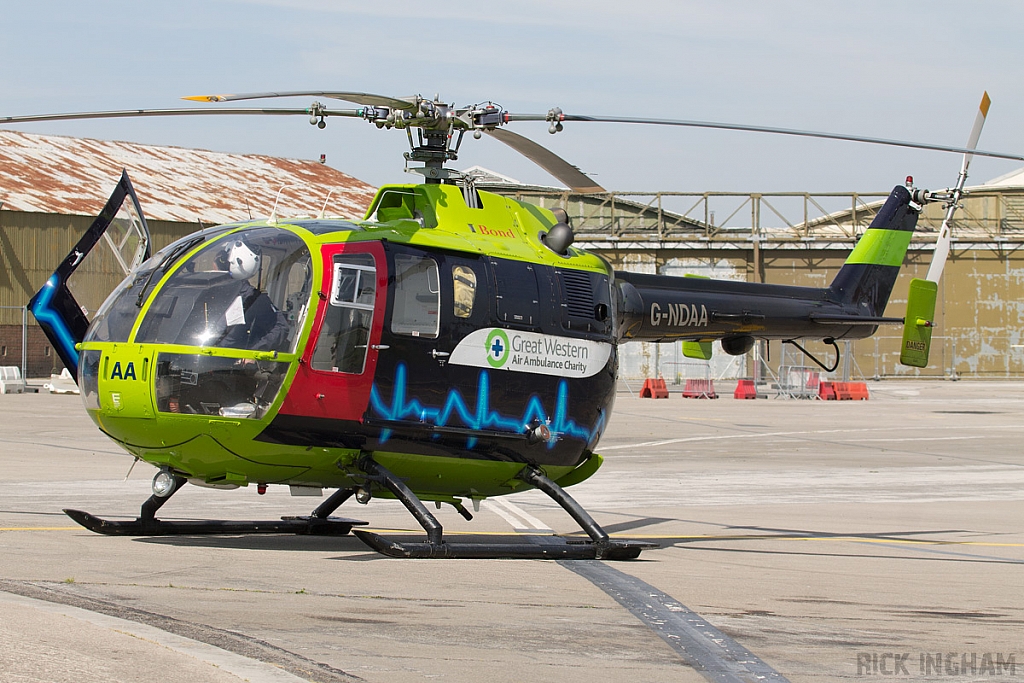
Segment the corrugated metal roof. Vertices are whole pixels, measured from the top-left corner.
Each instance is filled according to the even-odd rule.
[[[278,193],[283,187],[277,216],[318,215],[330,192],[327,214],[362,217],[376,190],[370,185],[319,162],[257,155],[246,155],[132,143],[32,134],[3,130],[0,134],[0,200],[6,210],[96,216],[119,179],[122,168],[126,168],[138,193],[144,214],[150,219],[185,222],[223,223],[271,214]]]
[[[1020,168],[987,181],[982,185],[986,187],[1019,187],[1024,186],[1024,168]]]

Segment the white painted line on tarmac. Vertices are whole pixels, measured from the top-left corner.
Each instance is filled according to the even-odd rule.
[[[552,531],[544,522],[526,512],[510,501],[500,497],[493,498],[493,502],[504,507],[510,512],[524,520],[535,529],[548,532]]]
[[[887,443],[904,442],[941,441],[971,440],[986,438],[983,434],[973,436],[947,437],[917,437],[895,438],[858,438],[842,439],[843,442],[851,443],[872,442],[883,442]]]
[[[524,533],[534,531],[527,527],[523,521],[515,517],[507,511],[489,500],[484,500],[481,505],[502,518],[517,532]]]
[[[505,520],[518,533],[552,532],[544,523],[512,504],[499,498],[484,500],[482,505]]]
[[[768,432],[753,432],[737,434],[716,435],[687,437],[665,440],[644,442],[632,444],[603,447],[598,450],[602,452],[614,450],[619,450],[668,445],[680,443],[708,441],[738,439],[752,439],[785,436],[831,434],[849,432],[887,431],[892,430],[885,428],[867,428],[861,429],[817,430]]]
[[[151,626],[71,606],[0,592],[0,606],[13,604],[24,606],[86,622],[119,634],[126,634],[159,645],[168,649],[194,658],[251,683],[308,683],[307,679],[296,676],[271,664],[239,655],[212,645],[173,634]]]
[[[735,434],[697,436],[601,447],[597,450],[601,452],[662,446],[683,443],[725,440],[756,439],[789,436],[809,436],[852,433],[903,431],[907,428],[900,426],[892,427],[818,430],[783,431],[773,432],[751,432]],[[929,428],[934,430],[947,429],[963,430],[968,429],[984,429],[988,431],[993,431],[997,429],[1024,429],[1024,425],[1010,425],[1002,426],[974,425],[968,426],[958,425],[949,427],[935,426]],[[908,441],[919,440],[912,438],[904,439],[879,439],[883,441]],[[954,438],[968,438],[966,437],[950,437]]]

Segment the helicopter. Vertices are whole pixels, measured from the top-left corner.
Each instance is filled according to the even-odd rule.
[[[190,97],[208,103],[295,96],[325,97],[356,103],[357,109],[331,109],[318,102],[300,109],[186,108],[0,117],[0,123],[142,116],[250,114],[306,115],[321,129],[328,117],[360,118],[379,128],[407,131],[406,170],[423,175],[423,183],[382,185],[362,218],[252,219],[200,230],[152,254],[145,217],[126,170],[96,220],[28,305],[62,360],[77,379],[86,409],[98,428],[133,456],[159,468],[136,520],[109,520],[70,508],[64,512],[90,531],[115,535],[290,533],[355,535],[372,549],[391,557],[632,559],[655,544],[611,537],[564,489],[594,476],[604,461],[597,448],[615,402],[619,344],[644,341],[682,341],[686,356],[708,358],[713,340],[728,354],[743,355],[759,340],[820,340],[840,351],[836,341],[867,338],[882,325],[903,325],[902,363],[926,366],[939,274],[913,282],[905,319],[883,315],[924,203],[942,200],[949,208],[936,251],[940,254],[974,154],[1024,160],[1018,156],[975,149],[990,101],[986,93],[965,149],[806,131],[707,122],[571,115],[555,108],[544,114],[516,114],[491,102],[463,107],[420,96],[401,98],[353,92],[305,91]],[[955,189],[933,192],[897,184],[829,286],[818,288],[631,273],[613,269],[607,261],[576,246],[569,214],[477,189],[471,178],[446,166],[457,158],[464,134],[489,135],[524,154],[576,192],[604,192],[598,183],[546,148],[503,127],[517,121],[545,121],[556,134],[570,121],[721,128],[840,139],[963,153],[964,163]],[[541,490],[566,511],[587,535],[557,543],[452,543],[426,504],[449,505],[468,520],[484,499],[531,489]],[[161,520],[156,513],[186,483],[222,489],[287,485],[295,492],[335,491],[309,515],[267,521]],[[400,500],[427,534],[424,541],[402,542],[362,528],[367,522],[333,515],[352,496],[361,504],[385,497]],[[127,274],[90,320],[68,285],[80,265],[103,240]]]

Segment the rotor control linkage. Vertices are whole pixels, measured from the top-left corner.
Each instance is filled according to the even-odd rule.
[[[283,517],[279,520],[259,521],[233,520],[206,520],[164,521],[156,518],[156,512],[188,481],[183,477],[172,474],[174,486],[161,497],[155,493],[142,504],[139,517],[134,521],[107,520],[79,510],[64,509],[65,514],[90,531],[107,535],[146,536],[286,533],[305,535],[344,535],[349,533],[353,526],[368,524],[364,521],[329,516],[354,493],[354,489],[340,489],[333,494],[308,516]]]
[[[519,543],[448,543],[443,538],[443,528],[422,502],[404,482],[382,465],[368,456],[359,461],[359,467],[403,503],[427,533],[427,541],[407,543],[396,541],[366,530],[353,530],[354,534],[375,551],[391,557],[408,558],[522,559],[634,559],[644,549],[658,546],[648,543],[613,540],[582,507],[559,486],[536,468],[528,465],[516,477],[547,494],[568,512],[590,537],[590,541],[568,541],[545,544]]]

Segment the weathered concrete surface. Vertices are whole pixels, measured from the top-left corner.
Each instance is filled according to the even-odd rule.
[[[615,568],[649,583],[695,611],[794,682],[882,676],[883,670],[922,680],[941,652],[941,680],[1024,680],[1022,571],[1024,563],[1024,383],[873,383],[869,402],[639,400],[621,394],[601,449],[607,460],[602,472],[571,491],[612,533],[652,539],[666,546]],[[142,539],[100,537],[74,526],[59,510],[73,506],[106,516],[135,517],[154,470],[142,464],[124,481],[130,460],[94,429],[76,396],[0,395],[0,589],[142,624],[313,680],[417,681],[421,680],[704,681],[648,628],[592,584],[551,561],[396,561],[374,555],[353,538],[261,537]],[[105,669],[83,665],[75,680],[152,680],[152,663],[168,656],[165,681],[221,681],[236,676],[185,647],[133,637],[140,651],[106,658],[102,652],[128,638],[115,628],[48,612],[26,600],[0,612],[0,631],[18,644],[0,651],[0,671],[18,671],[17,681],[51,681],[48,664],[60,649],[92,651]],[[188,487],[163,508],[167,517],[265,518],[308,512],[317,499],[291,498],[282,490],[259,497],[252,488],[223,492]],[[575,530],[570,518],[542,495],[532,492],[509,497],[510,506],[486,507],[468,524],[448,508],[438,513],[448,531],[510,533],[513,526]],[[414,529],[411,518],[394,502],[374,500],[367,508],[349,503],[339,513],[365,519],[378,528]],[[995,674],[997,654],[1017,663]]]

